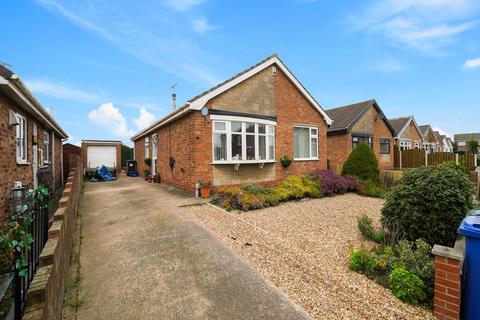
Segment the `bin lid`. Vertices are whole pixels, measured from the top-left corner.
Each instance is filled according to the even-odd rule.
[[[464,218],[457,231],[458,233],[467,237],[480,238],[480,215],[472,215],[465,218]],[[480,213],[477,209],[477,212],[473,212],[480,214]]]

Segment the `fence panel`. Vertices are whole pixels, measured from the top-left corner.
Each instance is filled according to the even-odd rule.
[[[425,151],[420,149],[412,149],[408,150],[400,151],[401,162],[402,164],[402,168],[416,168],[425,165]]]
[[[428,154],[428,165],[438,165],[445,162],[450,161],[455,161],[455,155],[454,153],[446,152],[433,152]]]
[[[458,163],[464,166],[467,170],[471,171],[475,170],[476,165],[474,159],[474,155],[470,153],[466,153],[468,154],[459,154],[458,157]]]

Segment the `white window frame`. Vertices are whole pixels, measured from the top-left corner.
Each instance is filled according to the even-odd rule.
[[[421,141],[415,141],[415,149],[422,149],[421,145]]]
[[[412,149],[411,140],[400,140],[400,150],[408,150]]]
[[[145,155],[145,159],[150,158],[149,149],[149,138],[147,137],[145,137],[144,150]]]
[[[42,158],[44,164],[49,164],[50,162],[49,152],[50,148],[50,143],[49,134],[47,131],[43,131],[43,139],[44,145]]]
[[[16,115],[19,123],[16,128],[16,158],[18,164],[26,164],[28,157],[28,141],[27,137],[28,131],[28,126],[26,117],[18,113]]]
[[[212,164],[225,164],[258,163],[270,163],[275,162],[275,133],[276,121],[247,117],[231,116],[215,115],[211,115],[210,118],[212,121]],[[226,134],[226,160],[215,160],[215,151],[214,138],[215,134]],[[232,134],[241,135],[242,147],[242,160],[236,160],[232,159],[232,150],[231,146],[232,140]],[[247,160],[247,147],[246,143],[247,139],[247,135],[252,135],[256,138],[254,139],[255,153],[255,159]],[[265,159],[260,159],[259,144],[259,136],[265,136]],[[232,122],[241,122],[241,133],[232,133],[231,126]],[[246,133],[246,123],[254,123],[254,133]],[[268,143],[269,137],[273,139],[273,156],[271,160]],[[225,123],[225,130],[215,130],[215,123]],[[265,133],[259,133],[259,125],[265,125]]]
[[[317,160],[320,158],[318,157],[319,151],[318,126],[304,125],[294,125],[294,131],[296,127],[297,128],[304,128],[309,129],[309,153],[310,157],[302,158],[293,158],[294,161],[302,161]],[[317,142],[317,151],[315,155],[312,155],[312,139],[313,139],[316,138]],[[293,134],[293,149],[295,149],[295,134]],[[316,134],[312,134],[312,130],[316,130]]]

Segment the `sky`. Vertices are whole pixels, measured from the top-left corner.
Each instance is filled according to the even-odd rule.
[[[271,1],[159,0],[18,0],[4,1],[0,4],[2,37],[0,59],[20,77],[70,136],[69,142],[77,144],[83,139],[117,139],[131,145],[130,136],[172,111],[171,86],[176,83],[177,105],[181,105],[189,99],[274,53],[278,55],[323,107],[327,109],[375,98],[387,117],[413,115],[419,125],[427,124],[450,135],[480,130],[480,0],[374,0],[366,1],[286,0]]]

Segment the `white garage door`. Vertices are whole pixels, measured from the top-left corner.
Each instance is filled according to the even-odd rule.
[[[102,166],[100,165],[104,165],[107,167],[115,167],[116,163],[116,146],[88,146],[87,153],[87,164],[88,168],[96,168]]]

